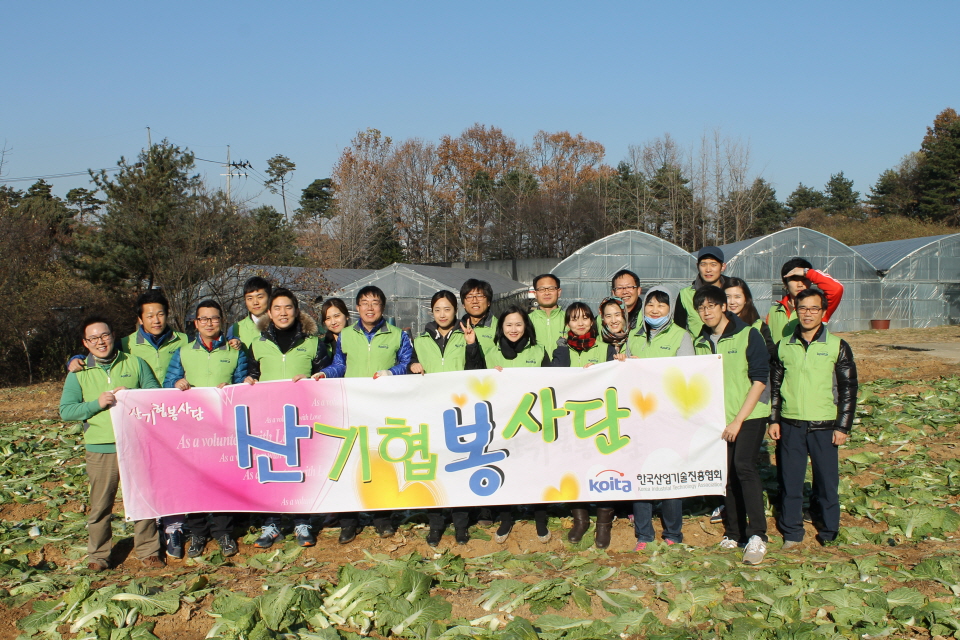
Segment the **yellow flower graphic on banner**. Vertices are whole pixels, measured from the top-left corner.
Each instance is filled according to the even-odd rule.
[[[698,373],[694,374],[687,379],[679,368],[674,367],[667,370],[664,374],[663,381],[668,397],[680,411],[681,415],[686,419],[705,408],[708,404],[710,399],[710,389],[708,379],[702,374]]]
[[[482,380],[477,378],[470,378],[468,382],[468,389],[473,393],[480,397],[481,400],[486,400],[495,392],[496,384],[492,377],[487,377]]]
[[[362,482],[362,470],[358,464],[357,483],[359,496],[365,508],[374,509],[399,509],[436,506],[437,498],[429,482],[412,482],[405,489],[400,489],[399,478],[396,467],[391,463],[380,458],[376,451],[371,451],[370,461],[371,473],[371,482]]]
[[[652,393],[644,395],[640,390],[634,389],[631,393],[631,398],[634,405],[640,413],[643,418],[645,418],[656,410],[657,405],[656,396]]]
[[[579,498],[579,485],[576,477],[572,474],[566,474],[561,478],[560,489],[550,486],[544,491],[543,498],[546,501],[573,501]]]

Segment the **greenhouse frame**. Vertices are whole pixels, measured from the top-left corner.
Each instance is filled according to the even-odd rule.
[[[357,292],[364,286],[375,285],[385,292],[387,303],[384,315],[396,326],[405,329],[409,328],[414,335],[418,335],[433,318],[430,306],[431,297],[439,290],[450,290],[459,298],[460,288],[465,281],[472,278],[489,282],[493,291],[492,309],[495,314],[515,303],[525,308],[529,292],[529,286],[488,270],[394,263],[387,267],[376,271],[336,291],[331,295],[343,298],[356,322],[355,301]],[[460,303],[459,314],[463,313]]]
[[[802,257],[810,261],[816,269],[824,272],[840,281],[844,286],[843,300],[828,324],[833,331],[852,331],[870,328],[870,320],[884,318],[881,306],[881,281],[876,268],[856,250],[837,240],[820,232],[803,227],[792,227],[763,236],[721,246],[727,265],[724,275],[741,278],[747,282],[753,293],[755,305],[761,316],[765,316],[773,301],[778,300],[786,293],[780,274],[782,265],[791,258]]]
[[[617,232],[584,246],[559,263],[552,272],[561,280],[562,295],[561,304],[565,305],[573,301],[584,301],[594,306],[611,293],[611,278],[618,270],[627,269],[637,274],[644,290],[656,285],[667,285],[676,290],[690,285],[697,275],[696,259],[679,246],[650,234],[635,230]]]
[[[873,264],[882,277],[882,299],[881,314],[884,319],[889,319],[891,328],[921,328],[960,323],[960,234],[943,235],[860,245],[854,248]]]

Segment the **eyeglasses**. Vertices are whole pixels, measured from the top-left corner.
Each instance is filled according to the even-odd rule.
[[[712,311],[716,309],[722,305],[706,303],[697,308],[697,311],[700,312]]]
[[[465,296],[464,300],[470,300],[475,301],[487,298],[484,294],[471,294],[466,296]]]
[[[359,308],[375,309],[379,308],[383,305],[378,301],[361,301],[358,305]]]
[[[632,286],[618,286],[613,288],[614,293],[615,292],[625,292],[634,290],[638,288],[638,286],[634,285]]]
[[[797,313],[811,314],[820,312],[824,308],[820,307],[797,307]]]
[[[559,290],[559,287],[555,286],[543,286],[545,287],[540,287],[535,289],[535,291],[540,292],[546,293],[547,292],[554,292]]]
[[[96,336],[92,336],[84,339],[85,342],[92,344],[97,344],[102,343],[106,344],[108,340],[112,334],[111,332],[107,332]]]
[[[194,322],[201,324],[219,324],[222,318],[218,317],[198,317]]]

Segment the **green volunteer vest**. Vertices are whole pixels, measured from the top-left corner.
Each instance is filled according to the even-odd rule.
[[[574,349],[568,346],[571,367],[582,367],[589,363],[596,364],[601,363],[606,361],[608,347],[607,343],[598,340],[596,344],[591,348],[581,352]]]
[[[377,371],[386,370],[396,365],[396,358],[400,348],[402,331],[388,323],[384,324],[369,341],[358,323],[343,329],[340,335],[340,342],[341,350],[346,357],[346,368],[345,377],[372,377]]]
[[[157,380],[163,382],[166,372],[174,352],[184,346],[189,345],[189,340],[186,334],[178,332],[172,332],[157,349],[141,335],[139,330],[121,339],[120,350],[126,353],[134,355],[145,361],[153,372]]]
[[[414,346],[418,360],[426,373],[431,373],[455,371],[464,371],[466,364],[466,350],[467,344],[463,332],[458,329],[454,329],[449,336],[446,346],[442,353],[435,340],[428,333],[424,332],[414,339]]]
[[[312,361],[316,356],[319,345],[319,338],[315,336],[308,336],[284,354],[277,345],[263,335],[251,344],[252,357],[260,364],[260,381],[290,380],[298,375],[310,376],[312,371]]]
[[[694,342],[694,347],[696,355],[722,354],[726,421],[730,423],[740,410],[752,384],[748,372],[748,364],[746,356],[750,332],[758,330],[749,327],[730,336],[723,337],[719,340],[715,351],[713,341],[703,336],[698,336]],[[770,417],[769,403],[759,402],[746,419]]]
[[[137,357],[120,352],[110,369],[96,364],[93,356],[87,356],[87,367],[75,373],[81,388],[83,400],[87,402],[97,400],[102,393],[122,386],[129,389],[141,388],[140,373],[140,365]],[[86,444],[108,444],[116,442],[109,409],[105,409],[88,419],[84,426],[84,440]]]
[[[498,318],[493,315],[488,315],[489,321],[487,326],[474,326],[474,330],[477,336],[485,339],[492,343],[494,338],[498,322]]]
[[[699,336],[703,323],[700,318],[699,314],[694,306],[693,302],[696,291],[693,286],[689,286],[680,290],[679,295],[679,299],[687,313],[687,329],[694,337]]]
[[[234,372],[237,366],[240,352],[231,348],[226,342],[209,353],[199,342],[195,341],[192,345],[181,347],[180,352],[180,361],[185,373],[186,380],[194,387],[214,387],[219,385],[232,383]]]
[[[537,343],[545,346],[548,356],[552,356],[552,350],[556,348],[559,339],[565,337],[567,331],[565,323],[565,311],[558,306],[549,315],[541,309],[533,310],[529,315],[531,321],[534,327]]]
[[[249,315],[248,315],[233,325],[231,333],[234,337],[238,338],[247,349],[259,338],[261,333]]]
[[[655,334],[648,343],[644,325],[639,331],[631,334],[628,339],[629,352],[631,356],[642,358],[674,357],[680,348],[686,331],[672,322],[667,329]]]
[[[541,367],[546,352],[543,346],[539,344],[529,346],[517,354],[516,358],[512,360],[504,358],[500,349],[495,344],[491,344],[485,351],[486,362],[489,369],[498,366],[506,368]]]
[[[780,341],[793,335],[795,329],[799,322],[795,312],[792,318],[787,318],[786,307],[778,301],[772,306],[768,316],[768,325],[771,333],[772,339],[775,343]]]
[[[782,398],[781,414],[785,419],[819,421],[835,420],[837,416],[837,407],[833,392],[834,368],[838,358],[841,340],[824,329],[819,339],[811,344],[805,349],[800,341],[793,337],[781,340],[778,349],[778,355],[784,367],[784,375],[780,390]]]

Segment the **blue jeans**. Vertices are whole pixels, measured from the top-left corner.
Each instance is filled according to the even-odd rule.
[[[668,499],[660,501],[660,509],[663,525],[663,539],[679,543],[683,541],[682,528],[682,498]],[[655,501],[635,501],[633,507],[635,532],[639,542],[652,542],[655,538],[655,533],[652,522]]]

